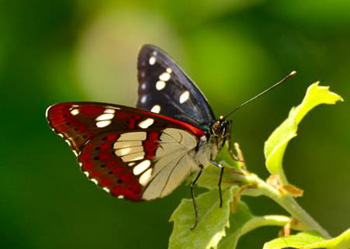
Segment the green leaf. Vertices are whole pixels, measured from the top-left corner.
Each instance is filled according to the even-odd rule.
[[[172,234],[170,238],[169,245],[169,249],[179,249],[177,248],[186,249],[197,249],[195,248],[204,249],[215,248],[223,236],[225,236],[225,227],[229,226],[230,207],[234,194],[234,187],[232,187],[223,191],[223,207],[219,208],[219,197],[218,190],[212,190],[200,195],[196,199],[199,212],[199,221],[197,227],[192,230],[190,229],[195,221],[192,200],[186,199],[183,200],[171,216],[170,221],[174,221],[174,226]]]
[[[326,240],[320,235],[316,232],[312,231],[299,233],[295,235],[284,237],[278,238],[266,243],[262,249],[273,249],[288,248],[311,249],[321,248],[334,249],[350,249],[350,228],[337,237],[332,239]]]
[[[341,96],[329,91],[329,87],[324,87],[317,85],[320,83],[316,82],[309,87],[304,98],[302,102],[299,106],[292,108],[287,119],[273,132],[265,143],[264,151],[266,160],[266,166],[268,170],[271,174],[283,174],[282,162],[285,151],[289,141],[297,135],[298,125],[307,113],[317,106],[321,104],[334,104],[338,101],[343,101]]]
[[[228,230],[227,228],[227,235],[220,241],[218,249],[235,249],[237,245],[238,241],[241,236],[242,232],[241,234],[242,229],[246,223],[250,220],[254,218],[249,209],[249,208],[244,202],[240,201],[237,205],[236,208],[236,212],[231,215],[230,220],[230,226]]]
[[[240,201],[236,208],[236,212],[232,213],[230,219],[230,225],[229,229],[227,229],[226,233],[227,235],[220,241],[218,249],[235,249],[240,238],[249,232],[256,229],[260,227],[269,226],[284,226],[292,221],[290,217],[279,215],[274,215],[256,216],[252,214],[248,206],[244,202]],[[293,226],[293,229],[300,229],[300,227]]]
[[[273,249],[288,248],[292,247],[293,248],[298,248],[312,244],[318,242],[322,241],[325,239],[318,233],[313,231],[309,231],[307,232],[302,232],[295,235],[288,236],[275,239],[264,244],[264,245],[263,249]]]

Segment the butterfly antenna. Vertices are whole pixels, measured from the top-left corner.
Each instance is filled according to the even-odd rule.
[[[292,71],[291,73],[286,76],[278,82],[273,85],[255,96],[241,104],[235,108],[223,117],[225,118],[225,119],[232,114],[243,107],[244,106],[257,99],[273,89],[281,85],[296,74],[296,71]]]

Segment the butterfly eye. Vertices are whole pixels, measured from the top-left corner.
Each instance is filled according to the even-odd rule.
[[[220,121],[215,122],[212,126],[212,133],[217,136],[221,134],[221,126]]]

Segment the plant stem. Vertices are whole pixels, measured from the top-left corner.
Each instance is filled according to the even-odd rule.
[[[245,223],[241,230],[240,234],[243,235],[257,228],[264,226],[280,226],[282,227],[290,223],[293,225],[291,227],[296,230],[304,230],[305,228],[301,226],[299,225],[301,224],[293,224],[293,219],[289,217],[281,215],[266,215],[264,216],[257,216],[251,219]]]
[[[249,174],[249,180],[250,184],[253,184],[257,187],[254,189],[248,190],[242,194],[255,196],[260,195],[264,195],[272,199],[287,211],[298,221],[308,230],[315,230],[319,232],[324,238],[330,239],[331,237],[326,230],[319,225],[297,202],[292,196],[279,192],[278,190],[264,181],[254,174]]]
[[[301,207],[293,197],[286,195],[282,197],[280,202],[278,203],[283,207],[295,218],[299,221],[306,227],[310,229],[313,229],[319,232],[324,238],[328,239],[332,238],[331,237],[327,231],[316,221]]]

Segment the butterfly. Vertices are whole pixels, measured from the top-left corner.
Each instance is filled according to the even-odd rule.
[[[198,219],[198,213],[193,189],[204,168],[211,164],[220,168],[219,188],[221,205],[222,205],[221,180],[224,168],[218,163],[214,161],[217,154],[223,146],[226,140],[230,140],[231,122],[222,116],[216,119],[208,101],[199,89],[177,64],[163,51],[154,45],[145,45],[141,48],[138,58],[138,95],[137,108],[105,103],[83,102],[67,102],[54,105],[48,108],[46,116],[49,124],[53,131],[63,138],[69,145],[76,156],[83,173],[99,187],[114,196],[135,201],[150,200],[167,196],[183,182],[190,174],[198,172],[191,186],[191,193],[195,210],[196,224]]]

